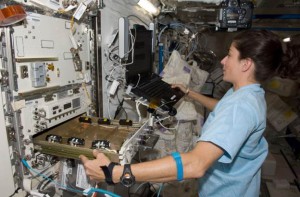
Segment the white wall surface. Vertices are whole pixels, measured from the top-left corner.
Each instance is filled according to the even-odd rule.
[[[12,166],[9,153],[10,155],[9,147],[7,139],[7,135],[5,125],[4,113],[2,96],[0,95],[0,146],[0,153],[1,157],[0,162],[0,186],[1,196],[9,196],[13,194],[15,190],[13,178]]]

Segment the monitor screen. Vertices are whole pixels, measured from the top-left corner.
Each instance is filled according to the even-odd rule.
[[[132,29],[131,32],[132,34],[135,38],[134,50],[133,63],[126,66],[126,83],[129,84],[136,84],[140,78],[141,81],[144,78],[150,77],[152,73],[152,64],[153,60],[152,47],[152,31],[150,30],[138,29]],[[128,57],[128,62],[131,62],[131,58],[132,56],[130,53]]]

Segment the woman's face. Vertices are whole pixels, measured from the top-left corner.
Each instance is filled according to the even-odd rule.
[[[230,48],[227,55],[221,61],[222,66],[223,64],[223,80],[228,82],[233,83],[238,79],[240,71],[239,67],[240,67],[241,62],[239,58],[239,52],[234,46],[234,44],[231,44]]]

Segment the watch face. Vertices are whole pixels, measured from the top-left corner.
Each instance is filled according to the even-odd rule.
[[[131,176],[131,174],[127,173],[125,174],[123,175],[125,176],[123,176],[121,181],[123,185],[127,187],[131,187],[134,183],[135,182],[134,177]]]
[[[130,186],[133,184],[133,181],[130,177],[126,178],[128,177],[124,177],[123,182],[123,183],[129,187]]]
[[[122,185],[124,185],[126,187],[132,187],[130,186],[134,185],[135,181],[135,177],[133,175],[131,171],[130,166],[129,164],[125,164],[124,167],[123,175],[122,175],[120,180],[121,180]]]

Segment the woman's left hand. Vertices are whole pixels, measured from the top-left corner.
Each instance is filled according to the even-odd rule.
[[[186,93],[188,88],[186,87],[182,84],[171,84],[171,88],[178,88],[184,93]]]

